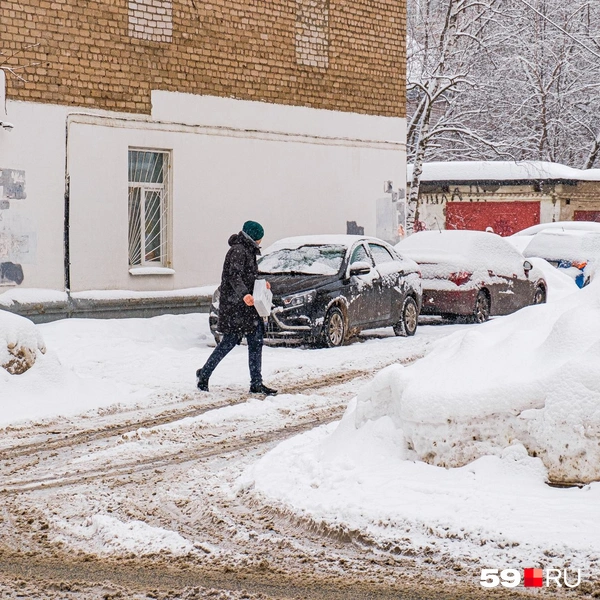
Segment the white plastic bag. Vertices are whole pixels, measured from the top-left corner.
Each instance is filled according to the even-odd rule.
[[[254,286],[253,294],[254,302],[254,306],[260,316],[264,318],[270,316],[272,305],[272,291],[266,287],[266,280],[260,279],[256,279]]]

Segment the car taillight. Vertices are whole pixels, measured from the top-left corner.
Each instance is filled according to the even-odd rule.
[[[449,280],[453,282],[455,285],[460,286],[468,282],[472,274],[467,272],[462,271],[457,273],[450,273]]]
[[[570,264],[575,267],[581,270],[582,270],[586,267],[587,263],[588,262],[573,262]]]

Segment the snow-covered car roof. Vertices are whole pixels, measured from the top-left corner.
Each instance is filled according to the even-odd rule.
[[[558,222],[542,223],[527,228],[517,232],[509,237],[522,236],[530,236],[546,230],[575,231],[591,231],[600,232],[600,223],[589,221],[556,221]]]
[[[503,238],[522,254],[524,250],[530,242],[533,237],[530,235],[516,236],[516,234]]]
[[[409,236],[395,246],[397,252],[414,260],[418,263],[434,263],[449,264],[471,271],[492,269],[498,272],[511,271],[515,261],[524,262],[523,255],[503,238],[493,233],[469,230],[444,230],[419,232]]]
[[[587,262],[593,259],[600,260],[600,231],[562,230],[551,229],[541,231],[533,236],[523,251],[525,257],[538,257],[553,261],[563,260]]]
[[[284,238],[275,242],[264,250],[261,254],[265,255],[278,250],[285,249],[295,249],[307,245],[334,245],[343,246],[347,248],[351,247],[354,243],[361,240],[369,241],[389,245],[382,240],[369,236],[354,235],[334,234],[317,234],[315,235],[297,236]]]

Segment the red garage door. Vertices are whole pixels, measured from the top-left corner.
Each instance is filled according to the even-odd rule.
[[[600,222],[600,211],[574,211],[574,221],[585,221]]]
[[[446,229],[468,229],[485,231],[487,227],[492,227],[494,232],[502,236],[508,236],[527,227],[538,224],[540,220],[540,202],[535,202],[448,202],[446,209]]]

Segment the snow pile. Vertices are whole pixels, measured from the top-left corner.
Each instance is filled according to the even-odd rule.
[[[62,522],[62,527],[71,537],[67,538],[62,534],[57,535],[53,541],[62,542],[73,537],[81,541],[93,543],[99,553],[108,554],[115,552],[129,552],[143,555],[167,552],[177,555],[186,555],[193,551],[193,544],[174,531],[152,526],[142,521],[134,520],[124,522],[112,516],[97,514],[87,519],[81,525],[73,526]]]
[[[68,297],[65,292],[47,289],[29,288],[23,288],[17,287],[15,288],[9,288],[0,294],[0,306],[12,307],[16,304],[41,303],[67,303]]]
[[[576,292],[580,289],[573,278],[562,269],[557,269],[544,259],[536,257],[532,257],[528,259],[541,274],[547,285],[547,302],[552,302],[560,300]]]
[[[502,449],[514,443],[523,443],[531,456],[539,456],[547,467],[549,479],[559,482],[600,480],[600,281],[575,295],[553,304],[526,308],[508,318],[491,322],[481,327],[451,336],[423,359],[410,367],[395,365],[384,370],[359,394],[356,410],[346,415],[358,430],[372,420],[388,418],[403,432],[406,447],[414,457],[431,464],[449,467],[462,466],[484,455],[501,453]]]
[[[23,354],[35,357],[35,364],[18,378],[0,368],[0,426],[27,420],[52,418],[58,415],[80,414],[90,410],[103,410],[121,405],[131,405],[144,400],[152,394],[153,381],[145,371],[146,385],[140,385],[135,381],[127,380],[126,375],[135,370],[135,365],[127,362],[129,348],[121,341],[128,331],[129,320],[97,322],[97,330],[92,326],[96,321],[72,319],[34,326],[28,319],[0,310],[0,354],[4,352],[2,342],[12,343],[16,340],[31,351]],[[156,321],[139,319],[139,332],[146,331],[149,338],[154,329],[148,324]],[[120,329],[121,338],[115,330],[115,335],[104,338],[97,331],[105,332],[111,326],[112,330]],[[148,357],[140,354],[146,349],[138,343],[134,350],[141,360]],[[110,370],[118,368],[124,374],[121,378],[115,377]],[[171,340],[164,334],[164,346]],[[152,368],[157,372],[157,365],[153,363]],[[33,354],[33,348],[39,349]]]
[[[32,367],[36,360],[39,351],[42,354],[46,352],[44,341],[33,323],[27,319],[0,309],[0,366],[11,375],[22,374]]]
[[[428,355],[407,367],[395,364],[381,371],[351,402],[342,420],[286,440],[246,470],[238,482],[237,493],[250,493],[260,502],[323,527],[401,553],[437,551],[491,565],[570,564],[592,569],[600,557],[600,482],[600,436],[600,281],[545,305],[533,306],[479,326],[467,328],[439,341]],[[582,488],[557,489],[546,485],[548,480],[556,482],[593,482]]]
[[[438,553],[473,567],[473,562],[488,566],[505,565],[528,567],[538,563],[547,566],[571,565],[584,568],[586,576],[597,568],[600,549],[600,483],[582,488],[557,489],[545,485],[546,471],[540,459],[529,457],[523,445],[513,444],[495,456],[484,456],[463,467],[447,469],[405,459],[411,453],[406,450],[403,436],[388,416],[356,428],[352,419],[322,427],[285,441],[247,470],[239,481],[238,493],[249,493],[272,508],[289,513],[322,528],[395,553],[425,557]]]

